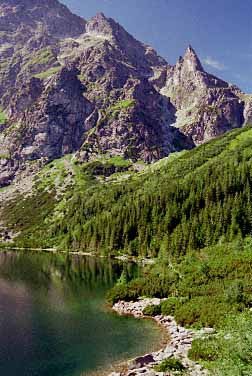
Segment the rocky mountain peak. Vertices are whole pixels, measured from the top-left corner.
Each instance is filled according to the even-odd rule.
[[[86,26],[86,30],[88,33],[102,36],[107,37],[112,37],[114,33],[115,26],[115,22],[111,19],[106,17],[103,12],[98,12],[94,17],[89,20]]]
[[[122,48],[132,47],[134,45],[139,47],[144,46],[138,41],[124,29],[121,25],[111,18],[105,16],[103,12],[98,13],[92,18],[87,22],[86,29],[87,33],[94,34],[100,36],[106,37],[116,44]]]
[[[103,13],[97,13],[94,17],[89,20],[86,25],[86,33],[98,38],[108,40],[110,44],[114,46],[121,54],[121,58],[126,60],[129,64],[145,71],[147,75],[151,75],[150,66],[154,66],[167,65],[166,61],[157,55],[157,54],[154,50],[138,41],[121,26],[121,25],[111,18],[106,17]]]
[[[105,15],[103,12],[99,12],[91,19],[94,20],[96,19],[98,22],[101,21],[108,22],[109,20]]]
[[[183,65],[183,67],[185,67],[187,71],[196,72],[194,71],[199,71],[204,72],[204,70],[200,61],[200,60],[195,51],[190,44],[187,48],[183,58],[180,58],[178,62],[179,65]]]
[[[85,20],[71,13],[68,8],[57,0],[0,0],[0,30],[3,32],[8,32],[28,34],[29,32],[32,34],[38,33],[43,34],[48,34],[54,37],[58,37],[62,38],[67,37],[74,37],[79,35],[85,31]]]

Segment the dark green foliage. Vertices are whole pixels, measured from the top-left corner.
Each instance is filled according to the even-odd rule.
[[[168,275],[163,276],[151,273],[147,273],[149,274],[144,277],[133,280],[126,284],[120,284],[113,287],[109,292],[107,299],[110,303],[114,303],[120,300],[124,300],[128,301],[135,300],[140,296],[156,297],[163,298],[167,296],[170,292],[169,285],[171,281],[170,276]]]
[[[143,311],[144,315],[149,316],[156,316],[161,314],[161,305],[149,305],[151,306],[147,306]]]
[[[161,311],[162,315],[174,315],[174,314],[176,307],[181,306],[186,300],[186,299],[175,297],[168,297],[170,298],[161,303]]]
[[[238,239],[232,243],[220,244],[216,246],[206,248],[199,252],[195,252],[187,256],[179,263],[175,259],[170,261],[170,264],[165,264],[162,259],[146,273],[144,277],[137,280],[133,280],[123,286],[123,289],[119,290],[121,296],[118,296],[118,287],[113,288],[110,292],[113,303],[119,299],[132,300],[136,300],[139,296],[166,297],[169,298],[161,303],[161,311],[162,315],[170,315],[174,316],[177,322],[183,326],[199,328],[202,327],[219,327],[227,315],[233,314],[237,314],[252,306],[252,289],[250,281],[252,280],[252,242],[250,238],[246,238],[242,242]]]
[[[252,232],[251,186],[252,182],[252,130],[248,127],[230,132],[220,138],[187,152],[178,157],[142,174],[138,174],[127,180],[117,183],[101,184],[95,178],[95,173],[109,175],[116,167],[116,163],[108,161],[104,164],[91,163],[80,167],[80,174],[89,177],[90,184],[75,184],[68,190],[66,197],[68,204],[59,217],[51,222],[44,236],[54,239],[55,244],[66,249],[75,249],[95,251],[107,255],[113,255],[119,252],[135,256],[153,257],[160,255],[163,260],[168,260],[171,256],[181,260],[189,251],[203,248],[218,241],[227,242],[237,238],[241,239]],[[31,233],[42,243],[41,233],[35,234],[32,226]],[[205,264],[205,275],[209,272]]]
[[[109,159],[104,162],[97,161],[91,162],[87,164],[83,168],[82,170],[84,174],[99,176],[101,175],[103,176],[107,176],[107,177],[117,172],[122,172],[127,171],[131,163],[127,161],[122,159],[121,161],[118,157],[117,161],[115,158],[111,159],[110,161]]]
[[[139,278],[133,280],[126,284],[117,284],[108,292],[107,296],[107,300],[110,304],[114,304],[120,300],[130,301],[133,300],[137,300],[138,297],[141,296],[144,288],[144,280],[143,278]]]
[[[177,371],[182,372],[186,369],[185,368],[179,359],[172,357],[173,358],[168,358],[163,361],[162,363],[157,366],[155,366],[155,370],[158,372]]]
[[[222,321],[226,314],[233,311],[239,311],[239,307],[233,307],[230,305],[219,301],[205,296],[206,297],[196,297],[189,299],[183,304],[179,304],[175,307],[174,314],[177,322],[186,327],[193,327],[198,328],[207,326],[208,327],[218,326]]]
[[[63,238],[65,233],[69,233],[69,238],[61,244],[68,248],[90,249],[107,254],[113,254],[119,250],[130,255],[155,256],[161,252],[164,259],[171,255],[181,258],[190,250],[203,248],[211,244],[217,243],[221,239],[227,241],[250,234],[252,230],[251,212],[252,153],[252,129],[245,128],[231,132],[220,138],[184,154],[157,170],[140,175],[121,183],[104,185],[98,184],[83,192],[75,189],[72,193],[72,198],[67,213],[51,230],[52,236]],[[80,229],[76,235],[76,227]]]
[[[129,276],[127,272],[127,270],[123,270],[120,277],[117,282],[117,285],[126,285],[127,283],[128,281],[129,283]]]

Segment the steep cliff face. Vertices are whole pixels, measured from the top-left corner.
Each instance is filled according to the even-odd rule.
[[[23,169],[32,170],[35,164],[40,165],[68,153],[75,153],[80,161],[88,161],[104,155],[120,155],[125,158],[150,162],[166,156],[171,152],[191,148],[232,128],[241,126],[244,122],[244,106],[243,94],[235,87],[205,72],[194,50],[190,45],[184,56],[175,66],[171,66],[150,47],[139,42],[113,20],[100,13],[88,21],[74,15],[56,0],[0,0],[0,142],[1,146],[0,171],[0,185],[7,185]],[[247,101],[245,112],[246,122],[250,121],[250,102]]]
[[[72,153],[79,149],[83,142],[85,133],[89,128],[85,121],[93,110],[93,105],[82,95],[85,89],[77,77],[77,69],[72,69],[62,68],[62,70],[48,79],[44,84],[38,79],[34,78],[24,86],[17,93],[12,99],[9,107],[10,119],[3,128],[1,141],[2,154],[1,158],[2,166],[2,186],[10,181],[18,170],[31,167],[30,163],[33,161],[38,161],[42,164],[66,154]]]
[[[252,124],[252,95],[244,95],[243,98],[245,103],[244,114],[244,124],[247,125]]]
[[[244,122],[244,103],[241,99],[241,92],[235,87],[205,72],[198,57],[192,47],[189,46],[184,56],[180,58],[176,65],[172,68],[168,68],[166,83],[160,92],[169,97],[177,110],[175,126],[180,128],[181,132],[192,137],[195,144],[199,144],[223,133],[233,128],[241,127]]]
[[[85,20],[72,14],[67,8],[56,0],[47,0],[43,1],[35,0],[0,0],[0,106],[5,108],[16,89],[32,76],[45,71],[51,67],[57,67],[60,65],[57,58],[60,42],[62,38],[77,37],[85,31]]]
[[[63,68],[60,72],[50,78],[41,89],[39,85],[37,93],[41,90],[41,94],[36,98],[35,96],[33,104],[28,105],[19,121],[19,123],[12,135],[16,138],[11,150],[14,158],[23,159],[34,160],[42,158],[50,160],[75,151],[82,145],[84,132],[89,129],[85,125],[85,121],[92,111],[93,105],[83,96],[84,88],[77,76],[78,72],[74,69],[70,70]],[[19,97],[16,102],[19,103]]]
[[[155,160],[163,157],[174,151],[193,146],[191,139],[186,137],[178,130],[170,126],[175,120],[175,108],[168,99],[158,92],[148,79],[154,76],[156,67],[167,67],[165,61],[147,47],[138,42],[119,25],[110,19],[106,19],[103,14],[99,14],[87,23],[87,32],[81,40],[82,48],[78,47],[79,53],[73,61],[74,65],[78,67],[82,81],[86,88],[85,96],[94,104],[95,108],[94,112],[90,119],[91,130],[86,134],[85,141],[81,150],[80,155],[83,160],[87,160],[98,154],[107,153],[114,155],[118,155],[135,160],[140,159],[147,161]],[[92,38],[91,48],[86,42]]]
[[[1,0],[0,7],[0,27],[1,33],[6,33],[9,41],[26,41],[38,34],[42,35],[43,34],[49,35],[55,38],[74,37],[79,35],[85,31],[85,22],[82,18],[72,14],[67,7],[55,0]],[[5,36],[1,35],[2,39]]]

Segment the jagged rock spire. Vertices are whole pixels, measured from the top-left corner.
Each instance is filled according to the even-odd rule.
[[[179,65],[183,65],[188,71],[199,71],[204,72],[204,70],[200,61],[200,60],[195,51],[190,44],[187,48],[183,58],[180,57],[180,58],[178,62]]]
[[[204,71],[204,69],[202,65],[198,56],[195,51],[192,47],[190,44],[186,50],[184,57],[184,61],[187,62],[188,66],[193,70]]]

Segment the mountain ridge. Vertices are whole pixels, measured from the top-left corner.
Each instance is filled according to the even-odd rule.
[[[2,27],[0,38],[2,44],[0,56],[0,105],[2,109],[0,132],[0,140],[2,147],[0,165],[0,185],[8,185],[24,168],[29,174],[31,162],[38,166],[70,152],[76,152],[79,160],[85,162],[106,154],[119,155],[127,159],[151,162],[169,155],[169,153],[193,147],[233,128],[240,127],[250,119],[251,108],[250,101],[244,102],[244,94],[233,86],[205,72],[195,51],[190,45],[183,56],[174,67],[170,65],[151,48],[138,41],[116,22],[101,12],[88,21],[74,15],[63,5],[56,0],[48,0],[43,4],[26,0],[19,1],[5,0],[0,2],[0,25],[15,25],[17,31]],[[65,81],[65,87],[56,83],[65,74],[75,78],[76,89]],[[85,103],[89,109],[81,111],[81,119],[76,112],[77,103]],[[19,8],[26,7],[27,15],[23,19]],[[51,90],[56,94],[52,97],[46,94]],[[83,90],[78,92],[78,85],[83,85]],[[44,116],[40,112],[41,105],[44,109]],[[78,143],[72,143],[71,139],[78,139]],[[71,90],[79,96],[71,95]],[[62,89],[67,95],[61,95]]]

